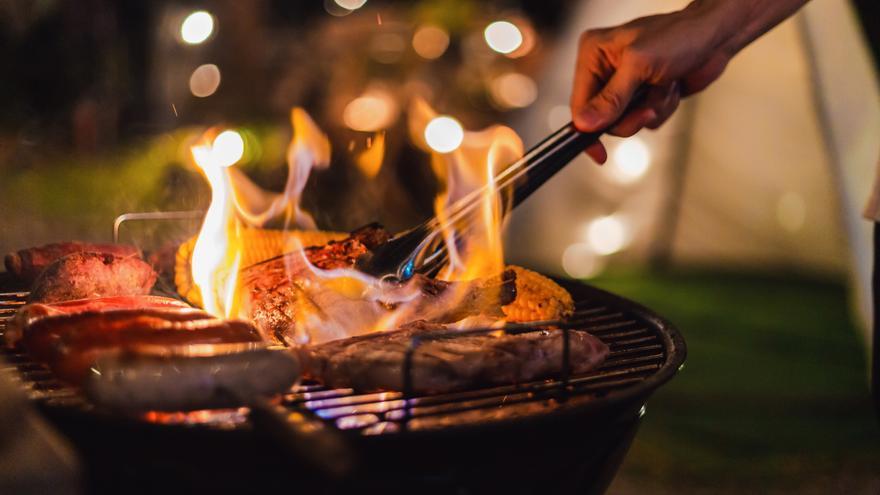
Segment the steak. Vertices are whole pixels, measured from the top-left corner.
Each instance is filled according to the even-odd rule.
[[[486,280],[459,282],[445,282],[418,275],[404,283],[368,281],[354,271],[327,275],[327,271],[353,268],[358,258],[388,239],[388,235],[374,225],[353,232],[349,238],[274,258],[242,270],[240,278],[243,290],[242,317],[254,322],[266,338],[289,344],[319,343],[386,328],[396,328],[404,323],[418,319],[442,323],[454,322],[470,316],[503,317],[502,306],[511,303],[516,297],[515,273],[510,271]]]
[[[472,335],[434,340],[423,340],[412,355],[411,380],[412,391],[418,393],[440,393],[480,386],[519,383],[547,377],[560,373],[562,361],[563,331],[556,329],[544,329],[520,334],[500,334]],[[443,325],[417,321],[404,326],[398,330],[343,339],[318,345],[305,345],[298,348],[305,375],[318,380],[331,388],[352,388],[359,391],[402,390],[404,358],[414,336],[426,337],[434,333],[447,331]],[[588,332],[572,330],[570,334],[570,364],[572,373],[583,373],[598,367],[608,355],[609,347]]]
[[[57,259],[43,271],[34,283],[28,301],[48,303],[69,300],[113,296],[143,295],[149,293],[156,280],[157,275],[150,265],[139,258],[132,256],[124,257],[109,253],[76,252]]]

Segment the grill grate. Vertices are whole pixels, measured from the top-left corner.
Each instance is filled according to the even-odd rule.
[[[375,435],[408,430],[424,430],[542,415],[550,411],[581,406],[601,398],[622,394],[635,385],[658,373],[669,361],[668,338],[664,339],[662,326],[645,315],[615,303],[584,300],[577,307],[578,312],[592,315],[584,327],[573,331],[588,331],[610,347],[610,355],[600,368],[589,373],[570,376],[564,381],[552,379],[512,385],[473,389],[461,392],[409,397],[400,392],[358,393],[351,389],[328,389],[314,383],[299,384],[282,397],[281,406],[292,411],[309,412],[340,429],[363,435]],[[74,389],[57,380],[46,366],[34,362],[22,351],[3,347],[2,354],[6,361],[1,370],[20,384],[32,399],[54,406],[88,410],[94,407]],[[176,423],[197,423],[204,426],[235,427],[247,424],[247,408],[190,414],[152,414],[140,419]],[[7,321],[26,300],[28,292],[2,292],[0,296],[0,331],[4,330]]]

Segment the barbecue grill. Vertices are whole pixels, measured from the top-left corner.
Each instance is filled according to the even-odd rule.
[[[90,487],[97,491],[117,491],[121,485],[136,491],[195,489],[199,490],[314,489],[345,492],[355,488],[361,491],[463,493],[508,491],[601,493],[609,484],[633,438],[649,396],[681,367],[686,351],[683,339],[672,325],[637,304],[584,284],[559,280],[573,296],[585,325],[572,331],[587,330],[610,346],[611,355],[597,371],[528,383],[421,396],[392,392],[360,394],[350,389],[328,389],[314,383],[300,383],[283,396],[269,417],[286,419],[280,424],[246,408],[177,413],[151,413],[134,417],[97,408],[75,390],[58,381],[44,365],[36,363],[20,350],[5,350],[6,369],[52,422],[74,442],[87,462]],[[343,477],[330,475],[319,467],[343,461],[321,447],[324,433],[340,437],[355,460],[354,468]],[[0,278],[0,329],[28,295],[6,278]],[[301,432],[317,430],[317,437],[298,445],[304,438]]]

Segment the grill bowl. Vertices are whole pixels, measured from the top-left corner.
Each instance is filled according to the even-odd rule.
[[[88,465],[90,485],[95,491],[116,491],[120,485],[146,491],[190,489],[228,491],[235,489],[319,489],[323,491],[446,492],[457,490],[498,493],[502,489],[516,493],[535,491],[601,493],[611,481],[637,429],[646,401],[655,390],[671,378],[685,361],[686,349],[681,335],[671,324],[640,305],[582,283],[558,280],[573,295],[578,310],[593,309],[596,316],[586,329],[611,346],[612,354],[599,370],[571,377],[568,388],[556,380],[405,399],[399,393],[357,394],[349,390],[328,390],[316,385],[299,385],[284,397],[283,408],[311,417],[343,432],[360,462],[355,473],[347,479],[330,479],[310,469],[279,446],[273,434],[249,422],[246,409],[202,412],[195,415],[164,416],[161,422],[120,415],[92,406],[81,395],[54,379],[49,371],[20,352],[7,351],[5,368],[15,376],[36,404],[79,448]],[[0,318],[6,318],[27,297],[6,279],[0,279]]]

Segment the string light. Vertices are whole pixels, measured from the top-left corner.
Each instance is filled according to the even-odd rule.
[[[502,54],[510,54],[519,48],[523,42],[523,37],[521,31],[513,24],[507,21],[497,21],[488,25],[484,31],[484,38],[491,49]]]
[[[189,87],[191,92],[194,96],[203,98],[210,96],[216,92],[221,82],[221,75],[218,67],[213,64],[205,64],[195,69],[192,74],[189,81]]]
[[[427,143],[430,148],[440,153],[448,153],[458,149],[463,141],[464,133],[462,126],[457,120],[449,116],[439,116],[432,119],[425,128],[424,136]]]
[[[181,38],[185,43],[193,45],[200,44],[209,38],[213,32],[214,28],[214,20],[212,15],[205,11],[197,11],[188,15],[181,24],[180,32]]]

